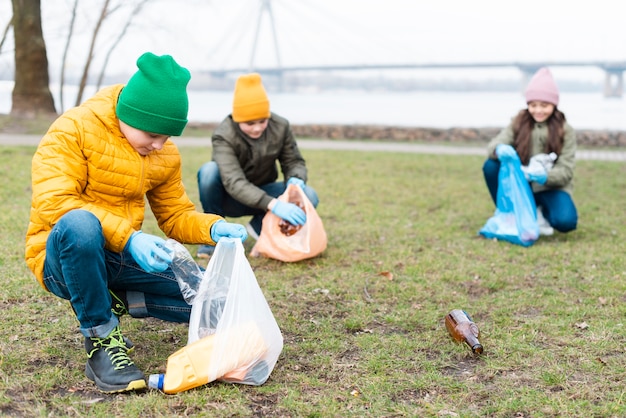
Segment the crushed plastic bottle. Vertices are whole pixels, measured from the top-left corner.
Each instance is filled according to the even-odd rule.
[[[543,153],[537,154],[530,158],[529,165],[520,167],[526,176],[531,175],[535,175],[550,171],[552,169],[557,158],[557,153],[552,152],[548,154]]]
[[[182,293],[183,297],[188,304],[192,304],[199,290],[203,277],[204,273],[184,245],[172,239],[167,239],[167,246],[173,251],[173,259],[170,266],[176,278]]]

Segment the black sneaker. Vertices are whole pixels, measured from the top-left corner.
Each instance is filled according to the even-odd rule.
[[[120,329],[118,325],[107,338],[85,338],[85,348],[88,356],[88,360],[86,364],[85,373],[88,378],[96,383],[99,390],[105,393],[113,393],[137,390],[142,390],[146,388],[146,383],[144,374],[137,368],[128,356],[128,350]]]
[[[134,343],[128,338],[124,336],[123,339],[124,343],[127,353],[130,353],[134,351]]]

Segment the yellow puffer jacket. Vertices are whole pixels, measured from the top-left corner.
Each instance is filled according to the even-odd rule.
[[[32,200],[29,226],[27,231],[25,256],[27,264],[43,287],[43,271],[46,241],[52,228],[64,214],[73,209],[82,209],[93,213],[101,222],[108,250],[119,252],[123,250],[132,233],[142,228],[146,197],[162,231],[169,237],[183,243],[194,244],[215,244],[210,235],[211,225],[222,218],[216,215],[199,213],[187,195],[182,181],[180,153],[174,143],[169,139],[163,148],[144,156],[135,151],[120,131],[115,109],[118,97],[124,86],[116,85],[104,89],[78,107],[68,110],[53,123],[41,141],[32,161]]]

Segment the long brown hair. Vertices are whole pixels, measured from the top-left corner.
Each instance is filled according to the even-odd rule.
[[[523,165],[528,165],[531,155],[531,137],[532,131],[536,122],[531,115],[527,108],[519,112],[514,121],[513,126],[514,139],[513,146],[517,152]],[[553,112],[546,122],[548,127],[548,140],[545,149],[541,151],[548,153],[554,152],[560,156],[564,140],[564,126],[566,119],[564,113],[555,108]]]

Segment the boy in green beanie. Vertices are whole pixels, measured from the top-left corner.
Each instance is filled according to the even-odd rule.
[[[191,307],[185,301],[170,266],[172,257],[164,238],[141,232],[146,199],[164,235],[183,243],[214,245],[221,237],[248,238],[244,226],[227,222],[219,215],[199,213],[186,193],[181,177],[181,158],[176,145],[168,138],[181,135],[187,122],[188,102],[186,88],[191,75],[169,55],[159,56],[147,52],[137,60],[138,70],[126,84],[104,88],[79,106],[67,111],[56,120],[42,139],[32,160],[32,206],[26,241],[26,262],[43,288],[59,297],[69,301],[79,321],[88,357],[85,372],[101,391],[109,393],[139,390],[146,388],[145,376],[127,355],[133,344],[120,332],[118,316],[128,313],[133,317],[153,317],[176,322],[189,322]]]

